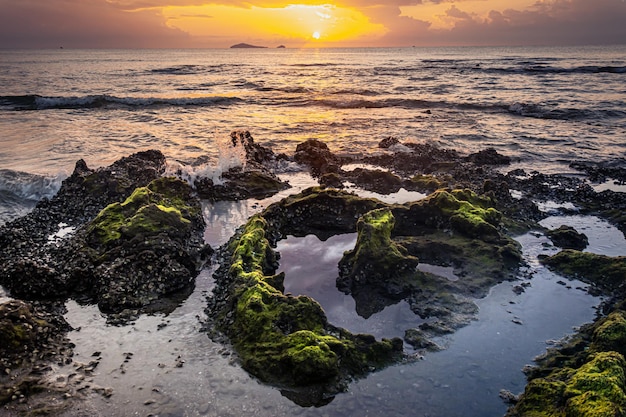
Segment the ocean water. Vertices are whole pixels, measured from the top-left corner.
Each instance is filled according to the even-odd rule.
[[[297,144],[312,137],[326,142],[335,153],[358,155],[384,151],[376,148],[379,141],[391,135],[403,141],[430,142],[468,154],[490,146],[515,159],[513,166],[550,173],[570,173],[569,162],[613,160],[626,158],[626,46],[604,47],[528,48],[439,48],[292,50],[288,49],[164,50],[84,50],[0,51],[0,224],[27,213],[41,198],[53,195],[81,157],[92,167],[103,166],[138,150],[161,149],[172,168],[182,167],[189,172],[219,173],[230,156],[223,150],[232,130],[248,129],[258,143],[292,155]],[[449,338],[446,351],[426,355],[423,361],[405,366],[395,366],[351,384],[349,391],[322,408],[301,408],[280,395],[277,389],[258,383],[233,362],[227,348],[210,340],[199,330],[207,295],[212,289],[211,267],[201,272],[194,293],[169,315],[143,316],[131,326],[109,327],[96,308],[68,302],[68,321],[78,330],[69,334],[76,346],[76,361],[88,361],[94,351],[102,352],[94,383],[114,388],[112,398],[90,397],[96,415],[121,416],[132,415],[221,416],[251,414],[262,416],[294,415],[319,416],[409,415],[414,416],[501,416],[507,407],[498,399],[498,389],[522,392],[525,383],[520,368],[545,350],[547,340],[560,338],[593,317],[599,300],[576,288],[583,284],[560,285],[560,278],[536,263],[536,255],[549,250],[545,236],[527,235],[520,237],[530,267],[523,277],[533,284],[522,294],[514,294],[511,282],[499,285],[480,303],[479,319]],[[236,228],[274,199],[259,201],[226,202],[202,205],[208,225],[204,237],[213,247],[225,243]],[[297,252],[302,245],[331,262],[318,269],[327,276],[309,276],[313,293],[333,280],[333,266],[346,244],[318,242],[312,239],[281,243],[289,281],[307,264]],[[571,223],[589,235],[597,232],[596,252],[626,255],[624,236],[600,219],[575,217],[546,220],[555,224]],[[301,188],[314,182],[292,165],[281,176]],[[402,307],[376,320],[383,331],[393,328],[383,320],[410,321]],[[385,197],[391,202],[424,197],[406,192]],[[361,330],[369,324],[346,319],[345,327]],[[343,298],[338,320],[351,305]],[[182,368],[173,365],[179,355],[187,361]],[[616,236],[606,245],[607,229]],[[306,281],[293,287],[306,292]],[[124,359],[130,351],[134,357],[127,363]],[[7,296],[0,287],[0,300]]]

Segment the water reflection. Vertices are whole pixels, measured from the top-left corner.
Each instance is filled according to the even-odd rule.
[[[330,323],[356,333],[366,333],[374,335],[378,339],[383,338],[404,337],[404,330],[415,327],[424,321],[412,312],[406,301],[397,302],[372,315],[366,319],[357,314],[355,301],[351,295],[344,294],[337,289],[338,263],[344,252],[354,247],[357,237],[356,233],[333,236],[323,242],[313,235],[302,237],[290,237],[278,242],[277,249],[281,255],[279,272],[285,272],[285,293],[296,295],[307,295],[318,301],[324,310]]]

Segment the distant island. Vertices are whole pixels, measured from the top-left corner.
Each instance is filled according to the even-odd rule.
[[[258,46],[245,43],[241,43],[233,45],[229,48],[266,48],[268,47],[262,46]]]
[[[282,49],[286,48],[285,45],[281,45],[277,46],[278,49]]]

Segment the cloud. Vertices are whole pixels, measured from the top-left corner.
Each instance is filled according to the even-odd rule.
[[[339,8],[351,8],[367,16],[371,23],[385,25],[385,33],[375,44],[383,46],[439,45],[603,44],[610,43],[626,43],[626,2],[622,0],[538,0],[533,4],[527,1],[473,0],[333,0],[332,4]],[[0,47],[152,47],[174,47],[199,46],[209,38],[218,39],[225,34],[216,32],[194,37],[183,31],[169,26],[162,10],[167,6],[198,6],[208,4],[245,8],[249,10],[260,8],[284,8],[290,4],[327,5],[331,0],[18,0],[0,0]],[[178,22],[193,17],[199,19],[216,19],[209,8],[197,15],[184,11],[176,17]],[[418,12],[425,8],[441,10],[438,16]],[[412,7],[413,15],[403,15],[402,7]],[[445,24],[436,26],[434,18]]]
[[[45,48],[62,46],[75,48],[90,47],[112,48],[117,47],[135,48],[160,46],[165,47],[183,46],[190,41],[188,35],[181,31],[167,27],[162,16],[158,12],[149,10],[134,12],[124,11],[108,2],[100,0],[48,0],[44,1],[34,0],[0,0],[0,48]]]
[[[455,26],[448,32],[440,32],[436,38],[443,43],[457,43],[463,39],[465,44],[504,45],[518,44],[557,45],[569,44],[573,45],[590,44],[614,44],[626,42],[626,4],[620,0],[558,0],[554,1],[539,1],[531,8],[524,10],[506,9],[502,11],[492,10],[484,20],[469,14],[463,14],[453,6],[448,11],[449,16],[457,19]]]
[[[626,2],[619,0],[540,0],[530,7],[519,10],[509,8],[495,9],[482,16],[465,9],[462,3],[451,4],[440,19],[452,25],[449,29],[435,29],[427,25],[428,20],[401,16],[398,10],[390,14],[391,8],[383,17],[377,16],[375,12],[367,14],[370,18],[378,21],[390,29],[384,41],[394,41],[401,45],[419,44],[432,46],[439,45],[569,45],[598,44],[626,44]]]

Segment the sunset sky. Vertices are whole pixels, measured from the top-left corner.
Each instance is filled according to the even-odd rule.
[[[626,0],[271,0],[0,0],[0,48],[137,48],[226,47],[241,42],[274,47],[281,44],[291,47],[502,45],[557,45],[626,44]]]

